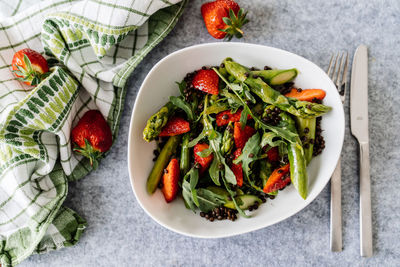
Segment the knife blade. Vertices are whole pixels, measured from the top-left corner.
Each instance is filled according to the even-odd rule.
[[[371,196],[370,180],[369,144],[368,121],[368,53],[366,45],[360,45],[356,50],[353,61],[351,82],[350,95],[350,117],[351,131],[354,137],[358,140],[360,148],[360,232],[360,254],[364,257],[371,257],[373,253],[372,236]]]

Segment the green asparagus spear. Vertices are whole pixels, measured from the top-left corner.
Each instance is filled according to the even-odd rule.
[[[230,154],[234,145],[233,130],[233,124],[231,121],[226,128],[223,135],[222,140],[221,149],[221,153],[224,157],[226,154]]]
[[[175,152],[179,143],[181,138],[180,135],[176,135],[178,136],[171,136],[166,143],[160,153],[147,180],[147,192],[150,194],[154,193],[159,183],[163,173],[164,168],[166,167],[170,158]]]
[[[316,118],[311,118],[307,119],[298,117],[295,117],[297,127],[300,138],[301,137],[304,149],[304,152],[306,160],[307,165],[309,164],[312,158],[313,154],[313,141],[310,140],[315,140],[315,138]]]
[[[288,143],[288,154],[290,166],[290,172],[291,180],[293,184],[303,199],[306,199],[308,192],[308,180],[306,166],[306,161],[303,148],[300,144],[302,143],[299,139],[297,143]],[[293,132],[297,132],[294,120],[285,112],[280,113],[281,120],[281,124],[289,130]]]
[[[189,170],[190,166],[190,151],[188,145],[188,144],[190,140],[190,133],[187,133],[183,136],[182,141],[181,147],[180,162],[180,170],[183,177]]]
[[[273,85],[279,85],[292,81],[298,74],[298,70],[294,68],[292,69],[288,69],[278,70],[280,69],[269,70],[251,71],[251,74],[254,78],[254,76],[258,76],[264,79],[268,84]]]
[[[170,102],[167,103],[167,104],[162,107],[159,111],[151,116],[147,122],[145,129],[143,131],[143,137],[148,143],[156,138],[157,138],[160,133],[162,128],[167,122],[170,116],[174,110],[174,105]]]
[[[331,110],[331,107],[320,104],[303,101],[299,101],[293,98],[287,98],[272,88],[260,78],[254,78],[250,73],[249,69],[230,59],[226,59],[222,62],[224,62],[225,67],[229,74],[235,77],[238,81],[243,82],[249,86],[250,90],[263,100],[266,104],[272,104],[277,106],[281,109],[293,115],[304,118],[310,118],[320,116],[325,113]]]

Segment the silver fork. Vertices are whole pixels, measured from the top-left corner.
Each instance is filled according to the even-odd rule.
[[[337,165],[335,169],[331,178],[331,212],[330,243],[331,251],[338,252],[342,251],[342,220],[341,197],[341,158],[339,158]],[[328,75],[332,80],[336,86],[341,98],[342,104],[344,103],[345,99],[347,84],[348,62],[348,52],[344,53],[340,56],[339,52],[336,56],[332,55],[330,60],[329,65],[327,72]]]

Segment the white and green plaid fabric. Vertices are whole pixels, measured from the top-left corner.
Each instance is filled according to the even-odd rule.
[[[109,123],[115,139],[123,106],[126,89],[125,84],[129,75],[146,54],[167,35],[174,26],[183,10],[186,1],[171,0],[0,0],[0,262],[3,267],[17,264],[33,253],[41,253],[75,244],[79,239],[87,223],[73,211],[62,205],[68,190],[68,181],[77,180],[92,170],[88,160],[74,153],[71,148],[70,131],[84,113],[92,108],[100,110]],[[51,67],[51,75],[39,85],[33,89],[16,80],[11,71],[11,62],[15,52],[28,47],[42,53],[46,56]]]

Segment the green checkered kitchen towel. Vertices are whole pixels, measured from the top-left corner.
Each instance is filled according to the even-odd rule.
[[[73,211],[62,205],[68,190],[68,181],[77,180],[92,170],[88,160],[72,152],[71,148],[70,131],[84,113],[91,109],[99,109],[108,122],[115,138],[117,133],[126,90],[125,85],[128,77],[135,67],[152,48],[161,41],[174,26],[183,10],[186,0],[49,0],[42,1],[31,0],[0,0],[0,262],[3,267],[17,264],[33,253],[41,253],[75,244],[84,230],[87,222]],[[28,47],[43,53],[51,66],[51,75],[39,85],[33,89],[16,80],[11,71],[11,62],[15,52]]]

